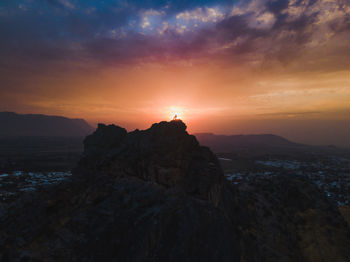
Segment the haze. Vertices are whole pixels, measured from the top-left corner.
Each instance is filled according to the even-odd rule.
[[[39,113],[85,119],[91,123],[103,122],[119,124],[130,129],[147,127],[155,121],[168,120],[178,113],[188,126],[190,132],[213,132],[222,134],[255,133],[271,133],[284,136],[294,141],[312,144],[350,146],[350,24],[350,2],[345,0],[309,0],[193,1],[153,1],[21,0],[3,0],[0,4],[0,111],[14,111],[20,113]]]

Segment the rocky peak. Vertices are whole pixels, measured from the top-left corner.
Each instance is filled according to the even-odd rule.
[[[84,156],[80,163],[80,167],[86,168],[98,174],[99,172],[108,173],[112,176],[123,176],[134,177],[157,184],[166,188],[173,188],[187,193],[202,199],[216,199],[224,180],[223,173],[216,157],[207,147],[201,147],[195,137],[186,133],[186,125],[180,120],[174,120],[169,122],[164,121],[154,124],[147,130],[137,130],[127,133],[125,129],[112,125],[106,125],[100,124],[95,132],[84,140]]]
[[[163,121],[162,122],[153,124],[150,129],[146,130],[148,134],[153,137],[154,141],[156,140],[161,141],[166,141],[166,140],[175,142],[174,140],[188,137],[188,133],[186,131],[187,125],[186,127],[185,123],[180,120],[173,120],[169,122]]]
[[[102,154],[106,152],[110,149],[114,147],[118,146],[122,139],[126,136],[127,132],[125,129],[118,126],[112,125],[106,125],[99,123],[97,130],[93,134],[86,137],[84,141],[84,152],[85,156],[90,156],[95,155]]]

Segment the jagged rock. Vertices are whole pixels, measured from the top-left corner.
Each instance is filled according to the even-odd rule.
[[[152,125],[151,128],[143,131],[136,130],[132,132],[128,133],[123,129],[114,125],[106,126],[100,124],[95,132],[84,140],[84,156],[80,163],[82,167],[88,167],[96,171],[103,171],[115,175],[123,175],[134,176],[146,181],[150,181],[163,186],[185,191],[190,194],[205,199],[214,198],[222,186],[224,177],[216,157],[207,147],[201,147],[194,136],[190,135],[186,132],[186,125],[180,120],[174,120],[170,122],[162,122]]]
[[[184,261],[243,261],[247,262],[280,261],[305,261],[309,262],[328,261],[345,262],[350,261],[350,233],[348,225],[324,195],[311,183],[305,180],[282,176],[243,183],[237,187],[224,180],[222,171],[216,158],[209,149],[199,145],[196,138],[187,134],[185,124],[180,121],[155,123],[149,130],[128,132],[119,127],[100,125],[94,134],[86,138],[84,155],[71,179],[59,186],[41,190],[0,208],[0,261]]]
[[[84,141],[84,152],[86,156],[95,156],[102,155],[108,151],[108,150],[118,146],[121,140],[126,136],[127,132],[125,129],[114,125],[107,126],[103,124],[98,124],[98,128],[93,134],[86,137]]]

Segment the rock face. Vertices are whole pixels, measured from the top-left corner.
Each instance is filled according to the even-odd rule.
[[[100,125],[94,133],[86,138],[84,155],[70,180],[58,186],[41,190],[0,208],[0,261],[246,261],[251,262],[274,261],[350,261],[350,235],[347,223],[316,187],[306,181],[282,176],[273,180],[264,180],[243,184],[237,188],[225,180],[217,159],[209,149],[199,145],[195,137],[188,134],[184,123],[179,121],[157,123],[147,130],[127,133],[125,129],[115,126]]]
[[[84,142],[85,151],[83,159],[79,162],[81,166],[86,167],[97,172],[104,172],[113,175],[123,175],[134,176],[143,180],[177,190],[181,190],[196,197],[208,200],[214,200],[223,185],[224,176],[217,159],[213,153],[206,147],[201,147],[194,136],[190,135],[186,132],[186,125],[180,120],[175,120],[170,122],[161,122],[153,125],[150,129],[142,131],[137,130],[129,133],[124,129],[113,125],[107,126],[100,124],[95,132],[86,138]]]

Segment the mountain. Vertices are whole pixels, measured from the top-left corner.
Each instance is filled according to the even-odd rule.
[[[71,119],[59,116],[50,116],[38,114],[18,114],[11,112],[0,112],[0,136],[4,137],[25,136],[35,136],[58,137],[83,137],[93,132],[93,128],[83,119]]]
[[[215,153],[243,153],[252,155],[267,154],[287,154],[291,153],[293,154],[302,152],[323,153],[332,153],[336,154],[345,151],[334,146],[315,146],[297,143],[288,140],[280,136],[269,134],[247,135],[218,135],[210,133],[196,133],[195,136],[202,145],[210,147]]]
[[[100,124],[95,132],[84,140],[84,154],[70,179],[56,187],[42,188],[36,193],[27,193],[14,202],[0,205],[0,261],[171,261],[241,261],[252,262],[303,261],[307,262],[326,261],[343,262],[350,261],[350,229],[338,210],[318,188],[308,180],[282,175],[273,178],[268,176],[248,180],[238,186],[226,180],[218,160],[209,148],[200,146],[196,138],[186,132],[186,126],[181,120],[153,124],[149,129],[129,132],[118,126]]]
[[[230,152],[234,148],[248,147],[248,148],[252,147],[256,148],[263,147],[288,148],[300,148],[305,147],[305,145],[292,142],[282,137],[275,135],[270,134],[248,135],[217,135],[210,133],[196,133],[195,135],[200,143],[209,147],[216,152]]]

